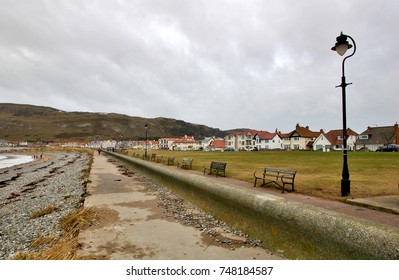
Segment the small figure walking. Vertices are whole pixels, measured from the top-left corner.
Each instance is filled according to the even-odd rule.
[[[101,148],[97,148],[99,149],[96,151],[98,151],[98,155],[102,154],[101,153]]]

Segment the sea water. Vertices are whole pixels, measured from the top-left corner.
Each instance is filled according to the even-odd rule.
[[[35,159],[31,156],[21,155],[0,155],[0,169],[10,167],[16,165],[30,162],[34,160]]]

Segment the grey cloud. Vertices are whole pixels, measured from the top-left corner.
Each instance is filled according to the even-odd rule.
[[[169,117],[226,129],[238,127],[290,131],[298,122],[314,129],[336,129],[341,127],[341,107],[340,90],[334,87],[340,83],[342,58],[330,51],[340,31],[352,35],[358,44],[358,53],[347,61],[347,79],[353,83],[348,89],[348,125],[359,132],[370,124],[391,125],[398,120],[395,105],[399,101],[396,93],[395,80],[398,69],[398,20],[399,4],[394,1],[350,1],[338,0],[326,2],[313,0],[297,1],[160,1],[14,1],[0,0],[0,92],[3,102],[28,103],[55,107],[63,110],[114,112],[147,117]]]

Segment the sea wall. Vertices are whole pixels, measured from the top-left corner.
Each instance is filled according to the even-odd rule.
[[[291,259],[399,259],[399,230],[396,228],[309,205],[289,200],[254,190],[243,188],[217,180],[213,177],[206,177],[173,167],[155,163],[115,153],[108,153],[112,156],[144,174],[158,183],[163,184],[189,201],[198,205],[219,219],[224,220],[239,229],[262,241],[265,248],[281,254]]]

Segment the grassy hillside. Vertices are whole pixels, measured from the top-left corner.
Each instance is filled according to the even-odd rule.
[[[206,126],[188,123],[181,120],[162,118],[148,119],[112,113],[67,112],[48,107],[16,104],[10,104],[0,103],[0,139],[11,141],[71,141],[73,140],[84,141],[110,139],[122,140],[127,139],[143,139],[145,135],[144,125],[148,125],[148,138],[171,137],[180,137],[184,135],[194,135],[196,139],[200,139],[206,136],[216,136],[223,137],[226,133],[218,129],[211,128]]]

